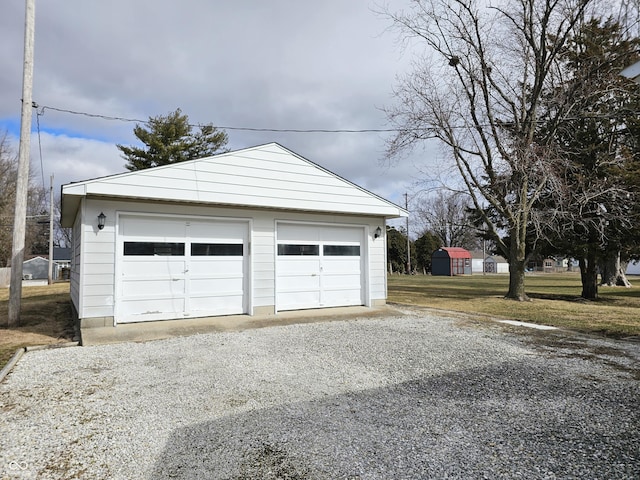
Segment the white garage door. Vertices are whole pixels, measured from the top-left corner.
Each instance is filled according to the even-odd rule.
[[[362,252],[363,228],[288,224],[278,224],[276,276],[276,310],[287,310],[343,306],[364,305],[363,257]]]
[[[248,227],[247,222],[222,221],[134,216],[121,216],[119,231],[119,251],[118,294],[116,310],[116,321],[120,323],[167,319],[236,314],[246,313],[246,279]]]

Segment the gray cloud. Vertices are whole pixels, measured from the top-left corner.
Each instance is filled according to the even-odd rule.
[[[394,77],[406,69],[410,59],[400,54],[393,35],[384,33],[389,21],[373,13],[370,0],[329,0],[318,2],[289,0],[216,2],[193,0],[174,2],[151,0],[92,2],[81,0],[47,0],[36,4],[36,46],[34,99],[38,104],[104,115],[143,119],[181,108],[194,123],[281,129],[346,129],[385,128],[387,122],[380,107],[391,104]],[[274,141],[390,200],[400,202],[402,193],[413,183],[418,173],[414,165],[420,158],[408,159],[393,167],[382,164],[385,134],[298,134],[282,132],[263,133],[229,130],[230,144],[233,149]],[[123,171],[123,162],[114,144],[134,144],[133,124],[79,116],[47,110],[41,118],[44,174],[54,171],[59,182],[75,181]],[[0,92],[0,127],[19,124],[22,66],[23,2],[5,2],[0,22],[4,40],[0,50],[2,88]],[[390,7],[403,7],[408,0],[393,0]]]

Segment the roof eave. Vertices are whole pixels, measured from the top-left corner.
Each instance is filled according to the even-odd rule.
[[[90,191],[85,194],[78,192],[71,194],[65,193],[62,198],[61,219],[61,225],[65,228],[72,227],[83,198],[122,201],[145,202],[159,202],[171,204],[194,205],[203,205],[227,208],[254,209],[259,210],[272,210],[323,214],[354,215],[385,218],[384,220],[409,217],[409,212],[389,202],[389,208],[365,210],[358,210],[322,208],[297,208],[289,206],[269,205],[270,204],[254,205],[241,203],[196,201],[122,195],[111,195],[92,193]]]

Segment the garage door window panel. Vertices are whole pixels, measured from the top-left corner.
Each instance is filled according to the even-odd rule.
[[[233,243],[191,243],[191,256],[243,256],[243,244]]]
[[[360,257],[360,245],[323,245],[323,256],[340,256],[342,257],[347,256]]]
[[[185,244],[176,242],[150,242],[124,241],[124,256],[185,256]]]
[[[320,250],[319,245],[297,244],[278,244],[278,255],[283,256],[318,256]]]

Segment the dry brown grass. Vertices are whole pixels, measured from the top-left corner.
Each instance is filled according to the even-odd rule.
[[[69,283],[62,282],[44,286],[23,286],[22,295],[20,326],[11,329],[7,329],[9,289],[0,289],[0,369],[10,359],[17,349],[28,346],[70,342],[74,334],[69,295]]]
[[[531,302],[519,302],[503,299],[508,287],[508,275],[481,275],[450,277],[428,276],[389,276],[387,301],[469,313],[477,313],[496,317],[523,321],[618,337],[640,336],[640,278],[631,278],[632,283],[636,282],[639,286],[629,289],[617,287],[599,287],[600,298],[596,301],[587,301],[580,298],[581,287],[579,274],[575,273],[541,274],[526,276],[526,291],[531,298]]]

